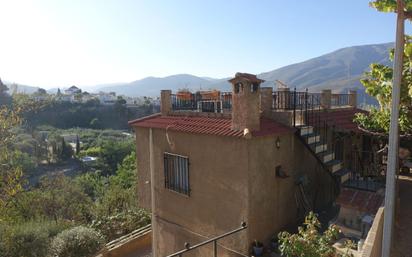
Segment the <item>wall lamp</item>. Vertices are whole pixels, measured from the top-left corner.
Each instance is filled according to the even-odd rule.
[[[280,147],[280,139],[281,138],[277,137],[275,143],[277,149],[281,148]]]

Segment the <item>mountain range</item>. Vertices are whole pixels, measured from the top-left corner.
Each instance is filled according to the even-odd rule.
[[[393,47],[393,43],[387,43],[383,44],[379,44],[355,46],[343,48],[327,54],[298,63],[286,66],[270,71],[257,74],[259,78],[264,79],[263,86],[274,86],[276,80],[280,80],[292,88],[296,88],[303,91],[306,87],[310,91],[319,91],[322,89],[331,89],[336,93],[345,92],[351,89],[356,89],[359,93],[359,98],[360,102],[371,103],[372,99],[365,95],[364,90],[359,80],[364,72],[368,70],[371,63],[378,63],[390,65],[389,54],[389,49]],[[181,89],[189,89],[193,90],[204,89],[217,89],[225,91],[230,90],[230,84],[226,81],[230,78],[217,78],[200,77],[188,74],[178,74],[165,77],[149,77],[128,83],[119,83],[99,85],[88,87],[88,91],[113,91],[120,95],[135,96],[158,96],[161,89],[170,89],[174,91]],[[28,90],[27,85],[24,89]]]

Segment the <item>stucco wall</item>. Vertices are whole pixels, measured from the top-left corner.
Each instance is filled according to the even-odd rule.
[[[328,194],[330,180],[311,153],[306,149],[301,141],[292,133],[279,136],[280,148],[276,148],[277,136],[253,138],[249,140],[226,137],[168,132],[172,146],[167,142],[165,130],[153,129],[155,169],[155,181],[156,203],[154,223],[154,236],[159,240],[153,240],[158,256],[165,256],[182,249],[186,241],[192,245],[239,227],[242,221],[246,221],[249,225],[248,229],[221,241],[222,246],[234,249],[244,254],[248,253],[251,242],[256,239],[267,243],[272,235],[276,234],[288,225],[296,223],[297,209],[295,198],[296,180],[304,174],[309,179],[308,190],[308,198],[313,204],[320,205],[331,198]],[[163,156],[164,151],[188,156],[190,164],[189,168],[191,193],[189,197],[169,190],[164,187]],[[149,128],[136,128],[138,171],[139,204],[150,209],[150,182],[149,161]],[[275,169],[279,164],[290,177],[285,179],[276,177]],[[210,253],[211,247],[201,250]],[[232,254],[222,249],[227,256]],[[320,201],[314,202],[315,196]]]
[[[239,227],[242,221],[247,221],[248,198],[247,183],[247,151],[245,139],[237,139],[228,137],[187,134],[176,132],[168,132],[172,146],[167,142],[165,130],[159,129],[153,129],[153,139],[155,166],[155,188],[156,196],[155,221],[158,229],[154,232],[159,242],[154,241],[158,256],[164,256],[182,249],[185,241],[194,244],[206,240],[202,237],[213,237]],[[163,152],[171,152],[189,157],[190,197],[164,188],[163,157]],[[142,206],[148,207],[150,203],[150,183],[144,182],[150,180],[149,161],[149,129],[136,128],[136,135],[137,146],[139,201]],[[247,231],[243,231],[231,237],[237,240],[221,240],[222,244],[241,251],[246,251],[246,246],[242,242],[247,241]],[[199,234],[200,238],[192,235]]]
[[[136,146],[137,166],[137,170],[138,178],[137,183],[138,197],[138,202],[140,206],[150,211],[151,209],[150,179],[149,160],[149,129],[136,127],[134,128],[136,136]]]
[[[295,182],[304,175],[307,179],[308,183],[306,184],[307,194],[307,199],[312,203],[314,207],[320,207],[330,200],[330,187],[331,179],[322,169],[318,162],[310,152],[305,147],[301,141],[293,134],[279,135],[280,144],[280,148],[276,148],[276,141],[278,136],[259,138],[249,141],[249,188],[250,192],[249,205],[249,222],[251,225],[249,232],[250,240],[256,239],[268,243],[272,235],[276,234],[287,227],[295,225],[297,218],[297,206],[295,198],[295,193],[298,188]],[[281,168],[290,178],[284,178],[276,177],[275,169],[277,165],[281,165]]]

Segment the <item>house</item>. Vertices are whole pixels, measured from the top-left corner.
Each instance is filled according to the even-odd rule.
[[[72,86],[64,91],[66,93],[64,94],[71,95],[79,94],[81,93],[81,89],[80,89],[77,87],[73,85],[74,86]]]
[[[152,243],[153,256],[168,256],[185,249],[189,249],[185,256],[210,256],[217,250],[220,256],[249,256],[251,243],[256,239],[267,244],[272,236],[285,229],[295,226],[309,210],[330,210],[343,187],[361,190],[380,187],[379,181],[363,179],[365,175],[358,167],[369,156],[369,163],[373,163],[371,152],[372,139],[362,133],[353,122],[354,115],[362,110],[357,109],[356,91],[351,91],[347,94],[332,94],[331,90],[324,90],[320,93],[299,92],[288,88],[279,88],[275,93],[271,87],[261,87],[262,80],[251,74],[238,73],[230,81],[233,92],[218,92],[211,98],[209,93],[172,92],[168,90],[161,90],[161,113],[129,122],[136,132],[139,205],[151,211],[153,236]],[[218,242],[194,249],[190,247],[226,233]],[[371,170],[368,176],[379,176]]]
[[[108,92],[110,93],[103,92],[99,92],[97,95],[97,99],[99,100],[101,104],[106,105],[111,105],[116,103],[117,97],[115,92]]]

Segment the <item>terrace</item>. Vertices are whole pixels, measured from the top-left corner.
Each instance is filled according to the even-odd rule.
[[[295,88],[292,92],[287,88],[281,88],[277,91],[274,91],[270,88],[261,88],[261,92],[262,98],[270,99],[270,106],[273,111],[278,111],[292,112],[295,118],[295,126],[299,123],[298,119],[303,117],[299,114],[310,109],[311,111],[327,109],[350,108],[356,107],[356,91],[351,91],[346,94],[337,94],[333,93],[329,90],[324,90],[320,93],[314,93],[306,91],[297,91]],[[217,90],[207,91],[198,91],[194,93],[187,91],[181,91],[173,93],[169,90],[163,90],[162,95],[164,99],[170,101],[171,108],[170,112],[176,115],[183,113],[186,115],[197,113],[211,113],[230,114],[232,109],[232,92],[222,92]]]

